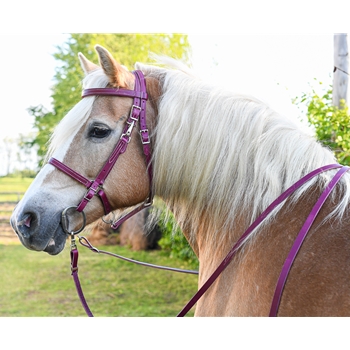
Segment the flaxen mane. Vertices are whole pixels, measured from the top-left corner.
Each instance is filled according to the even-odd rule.
[[[275,199],[286,189],[302,177],[318,167],[336,162],[333,154],[302,129],[297,122],[281,116],[259,100],[251,97],[238,95],[207,84],[198,78],[186,67],[176,61],[168,59],[159,59],[160,63],[167,63],[167,68],[137,64],[136,68],[142,70],[146,76],[151,75],[160,80],[162,95],[160,101],[157,127],[153,134],[154,148],[153,160],[155,193],[166,199],[175,212],[179,224],[188,225],[188,217],[192,220],[190,230],[195,233],[200,225],[203,212],[208,211],[217,225],[211,229],[214,234],[222,230],[234,230],[235,218],[245,212],[248,225]],[[63,147],[74,132],[88,117],[95,97],[88,97],[79,102],[58,125],[51,140],[49,155]],[[106,87],[108,80],[101,68],[87,75],[83,82],[83,88]],[[294,194],[295,202],[311,186],[318,182],[322,188],[334,172],[330,171],[321,175],[321,181],[314,179]],[[341,218],[349,201],[350,191],[343,190],[344,197],[332,214]],[[346,174],[341,182],[341,186],[350,188],[350,175]]]
[[[217,225],[210,230],[215,234],[223,230],[228,231],[234,229],[236,217],[243,214],[247,216],[247,225],[251,223],[265,208],[285,190],[306,174],[323,165],[336,163],[334,155],[320,144],[296,122],[283,117],[255,98],[237,95],[209,85],[185,71],[173,60],[171,69],[165,69],[139,65],[146,75],[150,74],[160,79],[163,93],[160,103],[158,121],[155,134],[156,142],[154,152],[154,181],[156,193],[165,198],[174,210],[179,223],[186,226],[191,219],[192,225],[189,230],[195,233],[201,223],[202,212],[207,211]],[[317,181],[322,188],[332,177],[332,171],[320,175],[321,181],[314,179],[302,187],[294,196],[295,202],[310,187]],[[344,191],[344,197],[332,214],[341,218],[349,201],[350,190]],[[350,183],[350,175],[346,174],[340,185],[349,189]],[[281,206],[273,213],[277,213]]]

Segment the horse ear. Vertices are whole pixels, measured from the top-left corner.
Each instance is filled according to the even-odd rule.
[[[97,66],[97,65],[87,59],[83,54],[79,52],[78,55],[78,57],[80,61],[81,66],[86,76],[89,72],[90,72],[100,67]]]
[[[133,75],[120,65],[112,56],[106,49],[99,45],[96,45],[95,48],[99,56],[100,63],[105,73],[108,77],[110,82],[113,87],[125,88],[129,87],[127,82],[130,80],[130,75],[133,76]]]

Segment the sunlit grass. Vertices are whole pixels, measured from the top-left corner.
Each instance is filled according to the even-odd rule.
[[[32,178],[10,177],[0,177],[0,202],[10,201],[13,202],[18,201],[20,195],[26,191],[33,180]],[[7,192],[14,192],[10,194],[3,194]]]
[[[181,309],[197,290],[197,276],[153,269],[132,264],[106,256],[95,254],[79,246],[79,275],[86,299],[95,316],[159,316],[176,316]],[[20,244],[18,239],[13,240],[8,244],[3,237],[0,241],[0,316],[19,316],[23,317],[34,316],[62,316],[69,317],[86,315],[76,292],[70,269],[70,253],[68,247],[58,256],[51,256],[46,253],[29,251]],[[159,251],[147,251],[135,252],[125,247],[114,246],[100,248],[141,261],[145,261],[153,264],[171,266],[187,269],[197,269],[196,262],[192,265],[180,259],[167,257],[165,252]],[[9,178],[0,178],[0,192],[25,192],[33,179]],[[0,201],[13,200],[11,199],[0,198]],[[188,315],[194,315],[192,310]]]
[[[80,246],[79,273],[83,290],[90,307],[95,316],[175,316],[197,290],[197,276],[157,270],[132,264],[109,257],[93,253]],[[86,316],[81,305],[71,276],[69,251],[67,247],[61,254],[56,256],[30,251],[20,245],[0,245],[0,316]],[[132,252],[127,248],[116,246],[102,248],[134,259],[146,261],[151,263],[192,269],[193,267],[177,259],[171,259],[163,255],[160,251],[143,252]]]

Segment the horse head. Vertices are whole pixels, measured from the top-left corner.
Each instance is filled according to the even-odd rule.
[[[56,128],[51,139],[48,157],[54,159],[80,174],[84,179],[94,179],[97,175],[121,138],[133,106],[133,98],[121,96],[93,96],[85,97],[65,116]],[[64,247],[67,236],[61,221],[62,212],[69,207],[75,207],[86,194],[86,188],[48,161],[43,167],[15,209],[11,218],[11,224],[24,246],[31,250],[45,251],[52,255],[60,253]],[[135,130],[128,140],[127,147],[103,183],[103,190],[108,199],[110,210],[124,209],[145,201],[150,191],[150,183],[142,145],[142,138],[136,136],[136,132],[141,130]],[[83,55],[79,53],[79,60],[86,76],[83,83],[84,88],[108,88],[118,90],[134,90],[136,77],[114,59],[108,51],[100,46],[95,46],[99,57],[100,66],[94,64]],[[147,92],[149,97],[146,103],[147,119],[147,126],[152,133],[156,115],[155,92],[158,88],[158,82],[151,78],[146,78]],[[105,214],[103,203],[95,195],[84,209],[87,224],[94,222]],[[74,211],[69,213],[69,230],[78,230],[82,225],[83,216]],[[137,124],[134,129],[140,129]]]

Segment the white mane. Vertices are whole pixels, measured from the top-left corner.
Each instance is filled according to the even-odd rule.
[[[155,193],[166,199],[175,212],[178,222],[195,233],[201,223],[203,212],[207,211],[217,226],[212,228],[213,234],[224,229],[232,230],[238,215],[247,217],[247,224],[251,224],[263,210],[285,190],[306,174],[317,168],[327,164],[337,163],[333,154],[321,145],[295,122],[282,117],[263,103],[251,97],[237,95],[208,85],[188,74],[183,68],[172,61],[172,69],[155,68],[138,64],[139,69],[160,79],[163,93],[160,103],[158,120],[155,134],[156,142],[154,148],[154,179]],[[343,215],[349,200],[350,190],[346,190],[342,201],[332,214]],[[335,171],[327,171],[320,176],[319,186],[324,186],[331,178]],[[295,193],[295,201],[311,186],[318,181],[316,177]],[[348,189],[350,185],[349,175],[345,175],[341,182]]]

